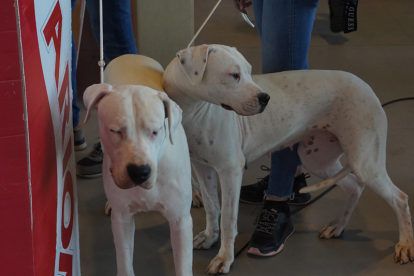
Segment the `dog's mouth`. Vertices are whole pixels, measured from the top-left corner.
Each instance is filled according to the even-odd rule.
[[[234,111],[231,107],[227,105],[222,103],[221,105],[224,109],[232,111]]]

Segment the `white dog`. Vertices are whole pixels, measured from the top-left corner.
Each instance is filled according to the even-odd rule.
[[[87,110],[85,122],[89,119],[91,109],[96,105],[100,122],[100,136],[105,151],[103,163],[103,179],[105,192],[112,209],[112,228],[116,248],[118,275],[134,275],[132,264],[135,226],[133,217],[136,212],[155,210],[160,212],[169,221],[175,266],[177,275],[192,275],[192,220],[190,215],[191,201],[191,169],[187,141],[181,122],[181,109],[162,90],[161,83],[162,67],[152,59],[139,56],[132,65],[126,56],[114,60],[109,64],[105,72],[107,82],[111,84],[99,84],[91,86],[85,91],[84,100]]]
[[[397,214],[400,230],[400,238],[395,250],[395,262],[406,263],[414,258],[414,242],[407,195],[393,184],[387,173],[385,165],[386,153],[387,119],[379,101],[369,86],[353,74],[337,71],[303,70],[251,76],[251,66],[235,48],[217,45],[203,45],[182,50],[166,69],[163,78],[163,86],[169,97],[179,104],[183,111],[183,123],[189,144],[191,161],[201,187],[207,220],[206,229],[194,238],[193,244],[195,248],[209,248],[219,239],[219,228],[220,208],[217,191],[217,172],[222,186],[221,247],[218,254],[211,262],[207,269],[208,274],[228,273],[234,258],[234,241],[237,234],[237,218],[240,189],[245,164],[269,152],[300,143],[298,152],[304,167],[314,174],[327,180],[302,192],[312,191],[337,182],[346,194],[346,202],[342,211],[334,221],[320,231],[320,238],[329,238],[340,235],[347,224],[364,187],[368,186],[385,199]],[[347,164],[343,169],[338,158],[344,153],[348,159]],[[247,117],[239,115],[256,115]]]

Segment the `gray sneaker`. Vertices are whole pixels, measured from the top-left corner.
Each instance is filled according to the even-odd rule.
[[[79,176],[87,178],[94,178],[98,177],[102,175],[102,169],[103,153],[100,142],[99,142],[94,145],[94,146],[92,151],[84,158],[77,162],[76,167],[76,172]]]
[[[82,127],[80,124],[73,130],[74,134],[74,149],[75,151],[79,151],[84,150],[87,146],[82,128]]]

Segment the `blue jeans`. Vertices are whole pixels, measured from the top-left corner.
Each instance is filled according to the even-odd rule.
[[[107,64],[113,59],[124,54],[137,54],[131,19],[130,0],[103,0],[103,30],[104,34],[103,38],[104,48],[104,57]],[[72,35],[72,79],[73,99],[72,103],[73,115],[73,126],[76,127],[79,123],[79,108],[76,103],[77,96],[76,81],[76,57],[75,44]],[[99,44],[100,31],[99,18],[99,0],[86,0],[86,3],[90,19],[93,35]],[[72,11],[77,0],[72,0]],[[98,65],[95,70],[99,70]]]
[[[262,74],[291,70],[308,69],[307,57],[316,9],[318,6],[318,0],[253,0],[253,5],[255,18],[262,44]],[[293,184],[296,171],[301,164],[297,151],[298,145],[296,144],[291,151],[289,147],[271,154],[271,170],[268,189],[265,194],[283,198],[290,197],[293,193]]]

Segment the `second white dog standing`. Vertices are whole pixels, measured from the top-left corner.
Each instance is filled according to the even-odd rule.
[[[103,179],[105,192],[112,209],[112,228],[116,249],[118,275],[134,275],[133,268],[134,233],[135,229],[134,216],[137,212],[157,210],[169,221],[176,274],[185,276],[192,275],[192,221],[190,213],[191,203],[191,169],[187,141],[181,122],[181,108],[162,91],[161,85],[162,67],[152,59],[141,56],[135,56],[133,64],[129,62],[128,56],[123,56],[112,61],[108,66],[105,73],[108,84],[99,84],[91,86],[85,91],[84,98],[85,105],[88,109],[85,122],[89,119],[91,110],[96,106],[100,123],[100,136],[105,151],[103,163]]]
[[[303,191],[309,192],[337,182],[346,194],[346,202],[343,209],[334,221],[321,230],[319,234],[321,238],[329,238],[340,235],[347,224],[365,186],[371,188],[389,203],[398,216],[400,239],[395,248],[395,262],[406,263],[414,259],[414,239],[407,195],[393,184],[386,171],[386,153],[387,119],[379,101],[370,87],[354,75],[338,71],[303,70],[251,76],[251,64],[234,48],[221,45],[201,45],[182,50],[165,70],[163,86],[168,95],[183,108],[183,123],[188,140],[192,164],[200,184],[206,212],[206,229],[194,237],[194,247],[208,249],[218,241],[221,226],[221,248],[206,270],[209,274],[228,273],[234,260],[234,243],[237,233],[238,204],[241,184],[245,164],[269,152],[299,143],[298,153],[305,168],[326,180]],[[222,208],[221,213],[218,197],[216,173],[221,182]],[[349,163],[342,168],[339,158],[344,153]]]

